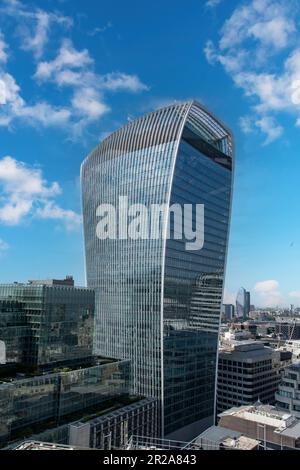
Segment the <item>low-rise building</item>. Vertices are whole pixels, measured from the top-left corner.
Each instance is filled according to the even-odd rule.
[[[279,409],[285,410],[289,412],[298,418],[300,418],[300,362],[288,366],[284,371],[281,382],[275,395],[276,404]]]
[[[277,409],[273,406],[267,405],[253,405],[249,406],[234,407],[219,414],[219,426],[242,433],[245,436],[256,439],[262,443],[263,448],[282,449],[300,449],[300,421],[289,413]]]
[[[128,361],[122,361],[94,358],[89,367],[84,366],[80,368],[63,368],[36,374],[32,373],[16,372],[12,375],[7,375],[7,367],[3,368],[5,375],[0,376],[0,445],[5,445],[9,442],[25,436],[30,437],[34,434],[55,426],[74,421],[84,414],[91,414],[99,411],[103,405],[107,406],[113,402],[129,395],[130,366]]]
[[[212,426],[199,435],[193,442],[198,445],[204,450],[258,450],[260,445],[260,441],[245,436],[240,432],[219,426]]]

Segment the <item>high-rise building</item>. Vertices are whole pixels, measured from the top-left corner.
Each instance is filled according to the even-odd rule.
[[[81,172],[87,283],[96,292],[95,317],[95,353],[111,357],[132,360],[132,393],[159,399],[161,434],[183,439],[212,424],[214,415],[217,348],[231,203],[233,146],[230,131],[195,100],[162,108],[132,121],[106,138],[83,162]],[[179,227],[166,212],[161,211],[161,227],[170,227],[170,237],[163,236],[155,237],[151,231],[144,230],[133,240],[127,231],[128,218],[120,217],[120,205],[125,198],[128,205],[137,204],[147,208],[164,205],[168,207],[200,204],[204,206],[204,244],[194,249],[187,249],[188,233],[181,238],[175,236]],[[102,203],[107,205],[109,227],[106,236],[96,234]],[[187,218],[195,229],[197,225],[196,210],[192,210]],[[118,211],[119,217],[115,222],[111,209]]]
[[[234,305],[230,304],[223,304],[222,307],[222,315],[224,319],[224,320],[229,321],[233,319],[234,315],[234,309],[235,311]]]
[[[250,292],[246,291],[243,287],[241,287],[238,292],[236,300],[236,317],[245,319],[249,316],[250,308]]]
[[[258,400],[264,403],[274,403],[276,390],[281,379],[281,366],[279,354],[271,348],[257,341],[245,340],[247,341],[233,341],[231,345],[225,346],[221,349],[219,354],[218,369],[217,394],[217,409],[218,413],[235,406],[252,404]]]

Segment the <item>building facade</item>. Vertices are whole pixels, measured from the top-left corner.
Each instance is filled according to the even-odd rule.
[[[229,321],[233,319],[234,317],[235,310],[234,305],[230,304],[223,304],[222,307],[222,316],[225,321]]]
[[[276,400],[276,404],[279,409],[286,410],[298,418],[300,418],[300,362],[288,366],[284,371],[281,382],[275,395]]]
[[[236,300],[236,316],[239,318],[245,319],[249,316],[250,310],[250,292],[246,291],[243,287],[241,287],[238,292]]]
[[[94,318],[94,292],[90,289],[53,283],[49,281],[45,284],[41,281],[33,281],[27,284],[16,283],[12,284],[0,284],[0,339],[6,345],[6,362],[18,362],[33,367],[40,367],[78,360],[82,363],[83,357],[90,358],[92,354]]]
[[[210,425],[213,419],[218,336],[231,204],[233,147],[231,134],[221,123],[198,103],[192,101],[166,107],[131,122],[105,139],[83,162],[81,172],[87,283],[96,292],[95,317],[95,352],[102,355],[132,360],[132,393],[159,399],[160,405],[160,424],[163,435],[173,435],[178,429],[183,428],[181,435],[192,432],[191,424],[197,421],[197,428]],[[98,238],[96,231],[98,220],[97,211],[100,204],[107,204],[115,208],[119,207],[120,197],[126,197],[129,207],[133,204],[178,206],[204,204],[204,244],[200,250],[186,250],[187,235],[180,239],[175,236],[177,228],[166,212],[161,215],[161,225],[166,232],[169,226],[170,236],[152,237],[145,233],[133,240],[129,238],[122,221],[118,220],[119,237]],[[196,216],[194,210],[189,214],[191,225],[196,226]]]
[[[234,406],[247,405],[253,404],[259,400],[263,403],[274,403],[276,390],[281,379],[281,372],[279,355],[271,347],[265,347],[262,343],[249,341],[241,341],[232,346],[221,349],[219,355],[218,370],[217,393],[217,409],[219,413]]]
[[[0,376],[0,444],[5,445],[8,441],[26,436],[30,436],[40,430],[58,426],[63,423],[74,421],[76,414],[86,412],[86,414],[94,412],[106,403],[123,396],[129,395],[130,366],[128,361],[101,361],[94,359],[94,363],[87,367],[71,370],[64,368],[47,373],[34,375]]]
[[[225,411],[219,415],[219,426],[231,430],[239,432],[248,437],[260,441],[260,448],[271,450],[283,450],[300,449],[300,424],[299,420],[289,413],[278,410],[273,406],[260,404],[255,406],[245,406],[235,407]]]

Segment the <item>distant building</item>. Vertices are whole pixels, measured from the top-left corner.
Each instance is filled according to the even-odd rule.
[[[265,346],[261,343],[256,341],[243,341],[237,342],[233,341],[229,346],[220,349],[218,367],[217,394],[217,411],[219,413],[233,406],[252,404],[258,400],[264,403],[274,403],[275,399],[275,392],[281,379],[279,357],[273,349]]]
[[[275,334],[279,336],[281,339],[292,340],[299,340],[300,338],[300,321],[298,320],[287,319],[286,321],[279,321],[275,322],[274,327],[275,325]]]
[[[73,276],[69,276],[71,275],[67,276],[66,275],[65,279],[57,279],[37,280],[29,280],[28,283],[34,285],[47,285],[51,286],[56,285],[62,285],[67,286],[74,287],[74,281]]]
[[[300,418],[300,362],[291,365],[285,369],[283,375],[282,380],[275,395],[277,407],[283,410],[286,410],[298,418]]]
[[[237,431],[250,438],[259,440],[263,448],[278,449],[300,449],[300,421],[290,414],[276,409],[274,406],[266,405],[258,405],[256,406],[245,406],[235,407],[223,412],[219,416],[219,426],[235,431]]]
[[[238,292],[236,300],[236,316],[241,319],[245,319],[249,316],[250,310],[250,292],[246,291],[243,287],[241,287]]]
[[[229,321],[233,319],[235,311],[234,305],[230,304],[223,304],[222,307],[222,314],[223,318],[225,321]]]
[[[6,344],[6,357],[8,363],[20,363],[35,367],[46,367],[54,363],[61,364],[78,360],[82,363],[84,357],[88,358],[92,357],[94,312],[94,290],[70,285],[71,277],[65,281],[52,280],[48,282],[42,281],[33,281],[27,284],[16,283],[12,284],[0,284],[0,339]]]

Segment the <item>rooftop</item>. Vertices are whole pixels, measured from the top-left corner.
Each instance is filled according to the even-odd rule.
[[[35,441],[25,441],[20,444],[19,444],[12,450],[64,450],[62,451],[69,450],[96,450],[98,449],[93,449],[74,446],[64,445],[60,444],[43,442]]]
[[[260,441],[246,437],[240,432],[232,430],[219,426],[211,426],[194,440],[193,443],[200,445],[204,450],[210,450],[213,442],[215,444],[216,448],[220,448],[220,446],[227,449],[250,450],[254,449],[258,447],[260,443]]]
[[[56,279],[36,280],[30,280],[29,279],[28,284],[35,285],[59,285],[74,286],[74,281],[73,276],[69,275],[68,275],[64,278],[66,279]]]
[[[276,428],[276,432],[280,433],[285,430],[293,428],[293,433],[297,432],[300,438],[300,421],[288,412],[283,411],[279,410],[275,407],[270,405],[245,405],[247,406],[233,407],[219,414],[219,417],[231,416],[235,416],[249,421],[254,421],[258,423],[267,425]]]
[[[82,362],[77,362],[76,365],[69,364],[59,365],[54,363],[51,368],[48,368],[45,370],[16,363],[10,363],[2,365],[0,363],[0,385],[13,383],[20,380],[28,379],[41,376],[47,376],[53,374],[70,372],[76,370],[84,369],[96,366],[116,362],[120,362],[115,359],[106,358],[98,356],[93,356],[82,359]]]

